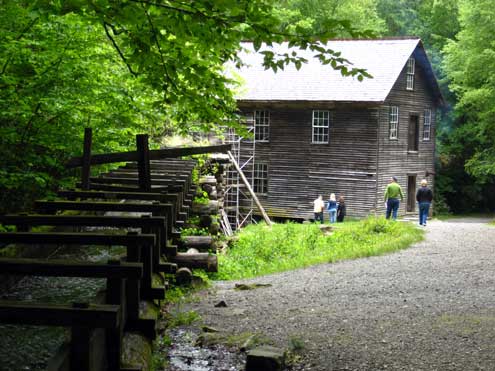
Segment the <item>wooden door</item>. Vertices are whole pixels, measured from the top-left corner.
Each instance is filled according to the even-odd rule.
[[[407,209],[406,207],[407,212],[413,212],[415,211],[416,199],[416,177],[415,175],[411,175],[409,176],[408,177],[407,198]]]
[[[416,115],[411,115],[410,118],[408,130],[408,151],[418,151],[419,139],[419,117]]]

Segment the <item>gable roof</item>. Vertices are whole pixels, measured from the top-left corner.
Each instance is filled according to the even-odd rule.
[[[288,43],[276,44],[272,47],[264,47],[259,51],[270,50],[276,53],[285,53],[291,50],[296,50],[298,55],[306,58],[309,62],[302,65],[299,71],[292,65],[286,66],[284,70],[279,70],[275,73],[270,69],[266,71],[262,65],[264,55],[254,52],[251,42],[241,44],[246,50],[239,55],[246,65],[237,70],[237,74],[241,77],[244,83],[236,97],[237,101],[305,101],[360,102],[379,103],[384,102],[398,78],[408,59],[415,52],[419,63],[425,67],[427,79],[431,85],[435,97],[441,102],[442,98],[430,64],[419,38],[397,38],[395,39],[349,40],[335,40],[327,42],[326,47],[336,51],[342,52],[342,56],[351,62],[354,67],[365,68],[374,78],[366,78],[361,82],[355,77],[343,77],[339,71],[334,70],[328,65],[322,65],[319,60],[312,57],[315,53],[309,50],[288,49]]]

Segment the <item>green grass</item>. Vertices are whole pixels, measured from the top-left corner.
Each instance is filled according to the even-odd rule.
[[[248,226],[239,233],[238,240],[230,250],[224,255],[219,255],[219,272],[212,275],[212,279],[230,280],[248,278],[295,269],[317,264],[379,255],[399,250],[423,239],[424,232],[411,223],[388,221],[383,218],[371,217],[361,221],[352,221],[335,225],[335,232],[330,235],[324,235],[316,224],[297,224],[293,223],[275,224],[270,228],[263,224]]]

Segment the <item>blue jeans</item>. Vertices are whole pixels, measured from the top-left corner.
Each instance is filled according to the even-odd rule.
[[[315,212],[314,215],[315,218],[314,219],[315,222],[320,221],[323,225],[324,221],[323,216],[323,212]]]
[[[419,224],[422,225],[426,225],[427,219],[429,213],[430,203],[428,202],[420,202],[419,205]]]
[[[391,214],[393,219],[396,220],[400,203],[399,199],[391,198],[390,197],[387,201],[386,218],[387,219],[389,219]]]
[[[330,209],[329,211],[328,209],[329,219],[330,223],[335,223],[336,221],[336,219],[337,209]]]

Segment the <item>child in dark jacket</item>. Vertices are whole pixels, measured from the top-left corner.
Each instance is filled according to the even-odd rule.
[[[338,201],[337,214],[337,222],[343,222],[346,214],[346,207],[345,203],[344,198],[343,196],[340,196]]]

